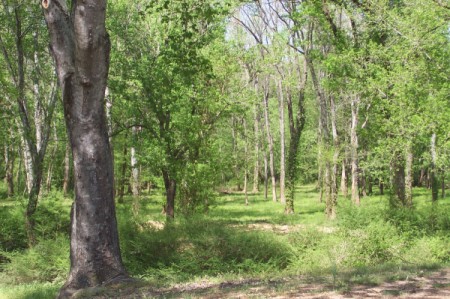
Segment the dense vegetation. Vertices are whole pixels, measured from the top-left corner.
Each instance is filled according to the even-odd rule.
[[[307,185],[297,190],[303,199],[301,206],[303,212],[295,215],[284,215],[282,205],[264,199],[261,194],[249,196],[249,205],[245,206],[245,196],[239,193],[219,196],[216,207],[207,214],[181,219],[165,224],[165,216],[160,214],[160,196],[153,194],[142,194],[141,199],[141,208],[138,215],[132,215],[132,197],[126,197],[124,205],[118,207],[119,228],[125,265],[133,276],[143,278],[154,286],[162,287],[184,282],[209,281],[218,282],[246,278],[273,279],[301,274],[325,280],[339,289],[345,290],[349,285],[360,283],[375,284],[388,280],[400,279],[431,269],[435,269],[450,262],[449,241],[450,218],[450,202],[448,197],[435,206],[431,205],[431,197],[426,189],[414,189],[417,202],[415,209],[389,209],[386,197],[375,194],[365,199],[359,208],[353,207],[347,199],[341,198],[338,207],[340,217],[338,221],[329,222],[323,212],[325,204],[317,201],[318,194],[313,185]],[[22,223],[23,208],[12,201],[5,202],[1,209],[3,225],[0,236],[2,243],[10,246],[1,256],[9,262],[3,264],[1,273],[0,298],[51,298],[67,275],[69,242],[67,236],[69,221],[67,216],[70,200],[56,193],[42,201],[39,229],[40,243],[31,249],[26,249],[25,232]],[[24,240],[21,244],[13,240]]]
[[[449,36],[450,4],[441,0],[324,1],[247,1],[229,0],[135,1],[109,0],[106,21],[111,47],[104,109],[114,161],[115,198],[123,260],[130,274],[161,286],[203,278],[224,280],[239,277],[263,277],[304,273],[312,275],[331,274],[339,285],[367,279],[375,269],[415,269],[449,264],[450,205],[447,194],[450,162],[450,49]],[[40,6],[29,0],[14,1],[4,0],[0,5],[0,116],[1,130],[0,191],[0,273],[2,292],[14,285],[25,284],[24,291],[47,299],[67,277],[71,202],[74,194],[73,156],[64,120],[63,94],[59,91],[49,37]]]

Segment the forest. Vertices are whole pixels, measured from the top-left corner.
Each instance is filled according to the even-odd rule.
[[[0,6],[0,185],[0,298],[292,298],[335,298],[346,293],[358,297],[407,296],[419,292],[418,299],[434,294],[443,298],[450,295],[450,129],[450,2],[446,0],[152,0],[67,0],[2,0]],[[385,285],[398,281],[411,283],[410,289]],[[366,294],[354,291],[363,284]]]

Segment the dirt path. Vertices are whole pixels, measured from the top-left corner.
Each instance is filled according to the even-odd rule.
[[[386,282],[376,286],[358,285],[353,285],[346,288],[341,288],[337,290],[328,284],[323,282],[312,281],[304,277],[295,277],[279,280],[270,281],[252,280],[235,281],[216,284],[206,282],[182,285],[168,289],[154,289],[147,287],[128,289],[117,291],[109,290],[101,295],[89,297],[94,299],[115,298],[127,299],[148,298],[202,298],[206,299],[235,298],[273,298],[277,299],[294,298],[310,299],[315,298],[329,299],[352,298],[450,298],[450,267],[436,272],[391,282]]]

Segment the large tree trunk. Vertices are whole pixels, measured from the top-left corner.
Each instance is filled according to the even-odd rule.
[[[281,78],[278,82],[279,96],[278,95],[279,103],[279,123],[280,129],[279,127],[280,133],[280,199],[281,203],[286,204],[285,189],[285,175],[286,177],[285,170],[285,128],[284,105],[284,96],[282,82]]]
[[[127,278],[128,276],[121,260],[114,199],[114,175],[111,150],[109,142],[104,105],[105,88],[108,75],[110,44],[105,28],[106,0],[98,0],[72,1],[72,9],[70,14],[65,0],[43,0],[42,4],[51,40],[51,50],[55,60],[57,73],[62,92],[65,118],[71,146],[74,165],[75,189],[75,198],[71,213],[70,272],[67,281],[60,291],[59,298],[68,298],[80,289],[113,283]]]
[[[270,126],[269,115],[269,83],[267,78],[266,78],[263,89],[264,91],[263,102],[264,100],[264,110],[265,124],[267,140],[269,148],[269,164],[272,186],[272,199],[275,203],[277,201],[276,186],[275,170],[274,163],[274,144]]]
[[[352,185],[351,192],[352,200],[356,205],[360,205],[359,189],[358,174],[359,171],[358,166],[358,142],[357,129],[358,123],[359,101],[359,96],[357,95],[352,98],[351,104],[351,109],[352,115],[350,139],[351,137],[351,163]]]

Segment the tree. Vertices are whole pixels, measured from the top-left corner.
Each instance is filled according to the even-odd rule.
[[[106,8],[106,0],[72,1],[70,11],[65,0],[43,0],[42,5],[51,41],[50,45],[63,98],[65,120],[72,150],[75,182],[75,200],[72,206],[71,217],[71,232],[70,253],[71,265],[68,279],[58,294],[60,298],[70,297],[76,290],[122,280],[128,277],[121,260],[114,200],[114,175],[104,107],[104,100],[109,64],[110,41],[105,28]]]

